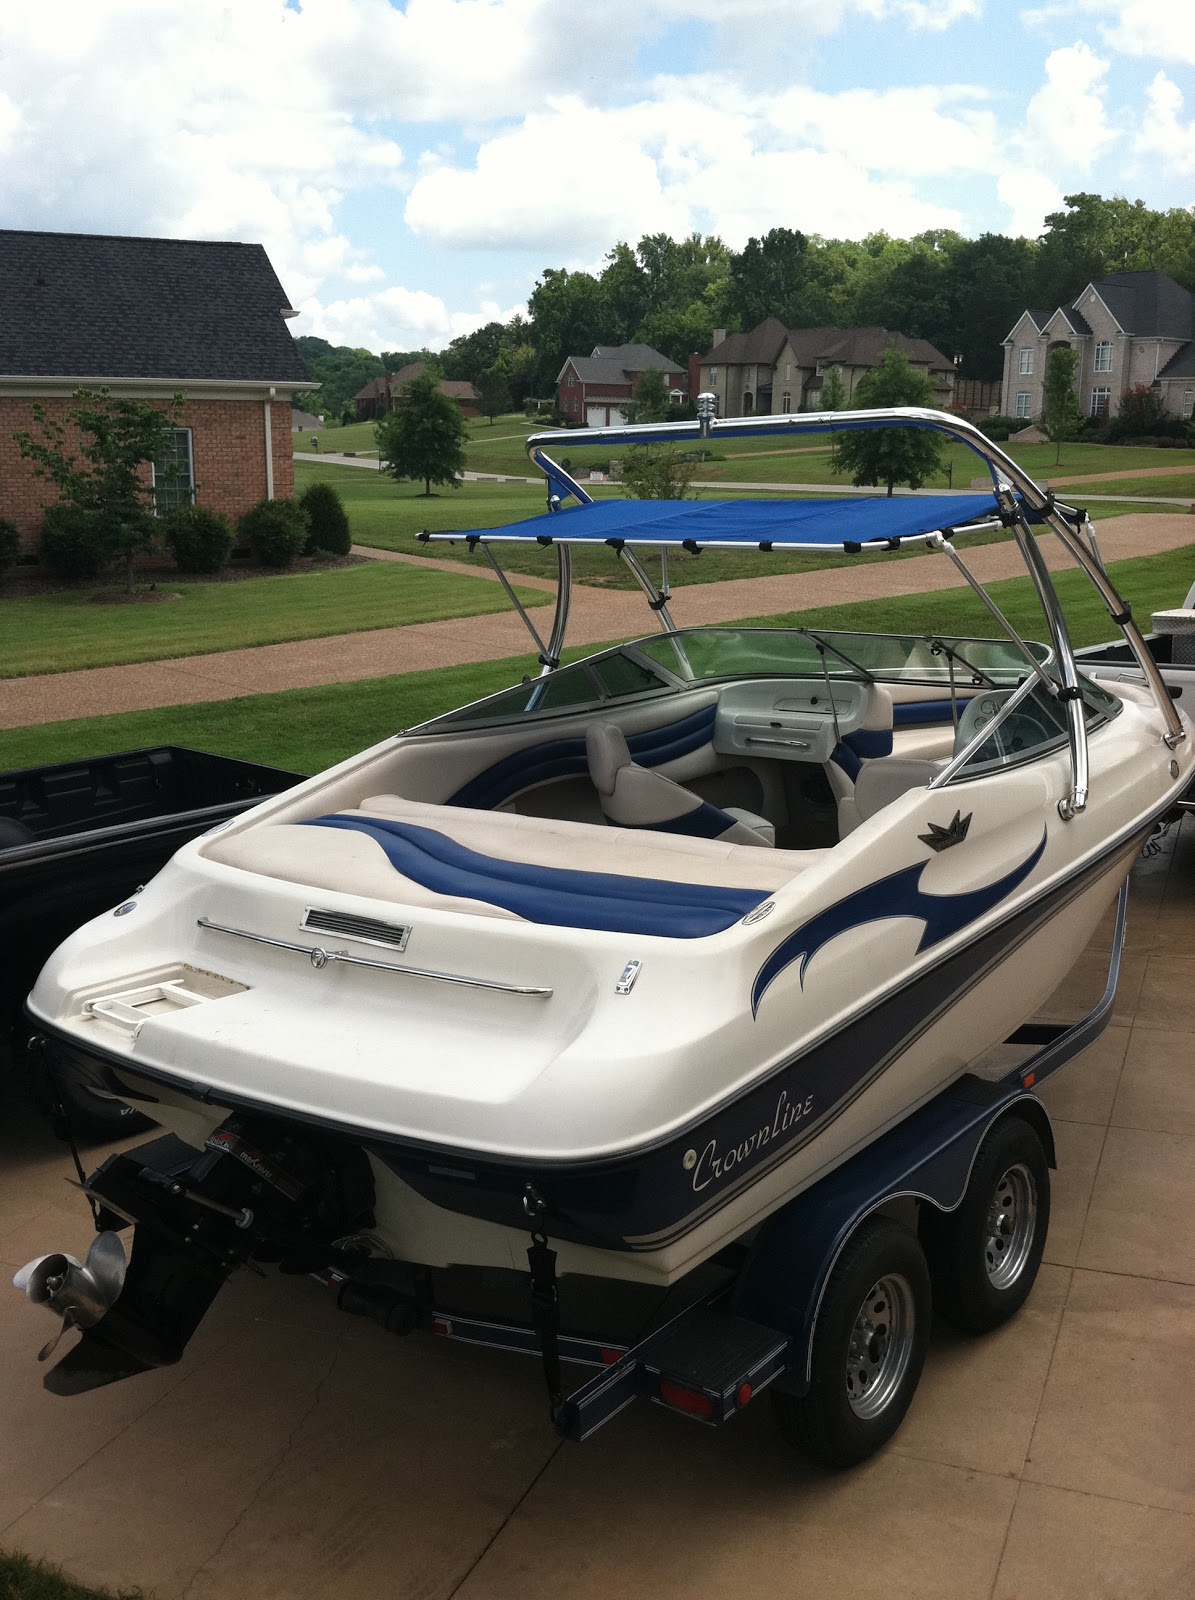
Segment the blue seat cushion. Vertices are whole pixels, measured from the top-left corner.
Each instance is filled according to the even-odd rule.
[[[667,880],[551,867],[492,857],[470,849],[434,830],[403,822],[338,814],[312,820],[306,825],[360,832],[375,841],[396,870],[433,892],[493,904],[531,922],[564,927],[680,938],[701,937],[724,931],[766,899],[771,891],[673,882]]]

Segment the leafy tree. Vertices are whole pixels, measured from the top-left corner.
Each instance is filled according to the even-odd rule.
[[[435,352],[424,347],[417,350],[405,351],[384,351],[380,358],[385,371],[394,373],[409,365],[418,364],[425,366],[436,366],[440,359]]]
[[[459,476],[465,468],[464,444],[467,432],[464,417],[455,402],[441,392],[435,374],[426,372],[405,385],[394,411],[376,424],[375,433],[382,462],[396,480],[421,479],[425,482],[424,497],[430,497],[432,483],[459,487]]]
[[[36,402],[30,409],[41,438],[23,430],[13,435],[22,458],[32,461],[35,475],[53,484],[59,505],[84,515],[102,565],[122,564],[127,593],[134,593],[133,570],[137,555],[152,548],[157,530],[150,465],[167,457],[170,442],[169,431],[180,415],[184,399],[178,394],[164,410],[142,400],[113,396],[107,388],[96,391],[81,388],[74,393],[74,402],[61,421],[49,418]]]
[[[805,285],[809,242],[803,233],[785,228],[774,228],[760,238],[750,237],[742,251],[730,257],[728,300],[731,315],[741,321],[743,328],[751,328],[770,317],[776,317],[787,326],[798,326],[801,292]]]
[[[925,429],[897,426],[846,432],[836,435],[831,452],[831,469],[838,473],[850,472],[855,486],[886,484],[889,497],[897,483],[906,483],[913,489],[921,487],[929,476],[942,470],[943,441],[939,435]],[[889,347],[880,365],[866,374],[855,388],[855,408],[861,410],[894,406],[933,406],[934,388],[928,375],[913,368],[904,353]]]
[[[634,399],[625,409],[628,421],[633,424],[667,421],[670,414],[670,398],[666,374],[656,368],[649,368],[640,375]]]
[[[381,375],[386,369],[377,355],[365,349],[331,345],[327,340],[306,334],[297,338],[295,343],[311,377],[320,383],[318,403],[326,417],[340,416],[351,405],[354,395],[372,379]]]
[[[847,389],[840,368],[836,365],[830,367],[823,377],[823,382],[819,397],[819,409],[825,411],[840,411],[847,408],[849,400]]]
[[[535,378],[543,393],[550,391],[564,362],[570,354],[588,354],[597,343],[608,342],[609,320],[608,308],[601,284],[589,273],[549,268],[541,276],[528,300],[538,358]]]
[[[606,264],[598,279],[608,309],[607,338],[599,342],[621,343],[630,341],[640,327],[650,307],[651,293],[650,281],[634,250],[626,242],[620,242],[606,255]]]
[[[494,365],[481,374],[475,382],[479,392],[479,408],[489,419],[491,427],[496,416],[510,411],[513,407],[511,388],[505,373],[500,366]]]
[[[1060,345],[1049,352],[1043,383],[1043,402],[1041,425],[1049,440],[1056,443],[1056,465],[1059,461],[1062,443],[1076,437],[1084,421],[1076,394],[1076,381],[1079,364],[1078,352],[1068,346]]]
[[[646,499],[677,500],[688,497],[697,468],[696,462],[686,460],[672,448],[664,445],[646,444],[629,447],[623,459],[622,480],[633,498]]]
[[[503,324],[493,321],[469,334],[460,336],[449,343],[441,359],[444,377],[450,380],[471,382],[478,386],[483,373],[494,366],[504,346],[507,332]]]
[[[1114,271],[1159,269],[1165,271],[1189,288],[1195,288],[1195,216],[1180,207],[1161,212],[1119,196],[1107,199],[1095,194],[1080,193],[1064,197],[1065,210],[1047,215],[1038,253],[1038,304],[1052,306],[1072,300],[1089,282]]]

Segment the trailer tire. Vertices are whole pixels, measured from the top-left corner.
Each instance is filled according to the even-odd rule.
[[[1024,1118],[1013,1113],[994,1124],[979,1148],[965,1195],[955,1211],[945,1214],[926,1204],[922,1206],[919,1231],[931,1272],[935,1304],[945,1319],[961,1331],[978,1333],[992,1330],[1012,1317],[1026,1300],[1035,1282],[1048,1232],[1050,1212],[1050,1176],[1047,1156],[1039,1132]]]
[[[887,1442],[902,1421],[921,1376],[931,1319],[931,1282],[922,1247],[912,1230],[884,1216],[869,1216],[860,1223],[843,1248],[827,1280],[812,1337],[810,1389],[801,1396],[776,1391],[773,1408],[783,1437],[800,1452],[829,1467],[842,1468],[860,1463]]]

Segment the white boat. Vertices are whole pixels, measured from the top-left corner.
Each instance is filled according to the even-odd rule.
[[[1052,500],[973,427],[941,412],[886,411],[551,433],[528,443],[548,480],[550,512],[532,522],[466,536],[491,556],[500,543],[533,540],[556,549],[561,583],[541,675],[388,739],[189,844],[141,891],[67,940],[42,971],[28,1005],[50,1053],[146,1109],[188,1148],[96,1192],[109,1214],[153,1223],[136,1307],[103,1323],[133,1371],[181,1345],[231,1266],[254,1256],[379,1278],[451,1267],[525,1270],[528,1232],[551,1241],[559,1277],[674,1285],[956,1081],[1043,1005],[1084,950],[1149,833],[1193,777],[1194,745],[1094,547],[1082,516]],[[991,493],[829,501],[595,502],[546,452],[553,447],[896,425],[926,426],[971,446],[992,469]],[[721,548],[803,552],[899,550],[915,544],[958,566],[992,615],[992,638],[743,627],[675,629],[668,609],[667,562]],[[643,585],[661,631],[564,666],[573,548],[598,545],[629,567]],[[1096,587],[1139,661],[1143,681],[1101,688],[1080,675],[1038,538],[1057,540]],[[971,574],[958,547],[996,529],[1016,541],[1042,604],[1042,639],[1026,643]],[[183,1239],[213,1236],[203,1282],[189,1278]],[[661,581],[647,576],[647,552],[661,551]]]

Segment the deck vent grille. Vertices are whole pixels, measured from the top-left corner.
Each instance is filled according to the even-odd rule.
[[[405,949],[410,933],[410,927],[347,913],[307,907],[300,925],[305,931],[344,936],[358,941],[401,951]]]

